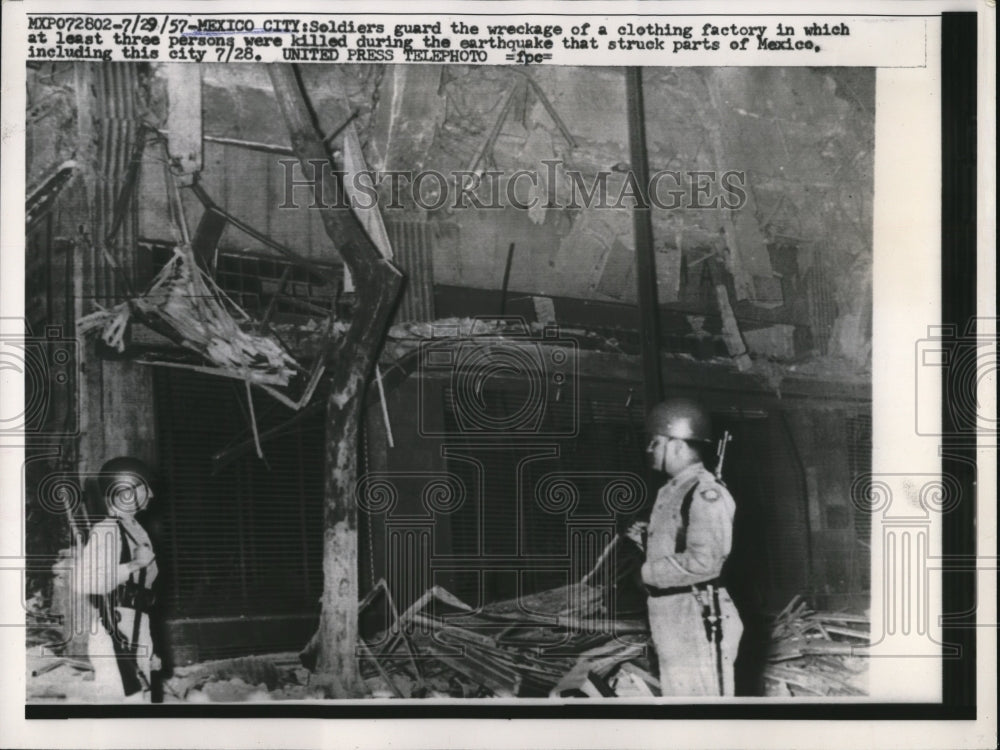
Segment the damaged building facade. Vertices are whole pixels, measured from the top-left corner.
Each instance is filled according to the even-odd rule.
[[[854,68],[647,68],[641,72],[639,128],[633,115],[637,89],[621,68],[394,65],[303,65],[296,74],[323,141],[350,187],[332,196],[304,165],[265,65],[41,64],[28,68],[26,321],[49,362],[47,395],[25,463],[29,551],[55,564],[28,577],[41,631],[67,619],[59,574],[84,526],[86,482],[110,456],[133,455],[157,468],[157,503],[146,523],[157,550],[159,643],[171,670],[211,660],[300,651],[316,631],[324,585],[325,465],[329,467],[328,400],[337,344],[360,315],[359,287],[324,225],[323,211],[348,211],[404,279],[365,394],[358,443],[354,572],[361,636],[376,656],[362,660],[362,674],[409,669],[393,645],[393,618],[437,590],[452,612],[516,612],[592,618],[586,632],[644,621],[633,550],[616,535],[648,510],[658,486],[645,467],[643,422],[651,393],[696,398],[709,409],[717,433],[730,433],[722,477],[737,502],[732,581],[745,601],[748,638],[766,655],[778,613],[788,620],[798,596],[816,610],[842,613],[822,632],[855,629],[869,605],[871,420],[871,309],[874,71]],[[472,671],[493,694],[522,694],[493,657],[493,670]],[[574,666],[535,666],[542,695]],[[800,688],[750,675],[744,694]],[[656,183],[635,184],[637,137]],[[650,233],[637,232],[636,204],[646,198]],[[653,306],[643,303],[644,268],[655,276]],[[595,644],[564,623],[581,652]],[[441,663],[468,677],[452,656],[437,653]],[[655,368],[643,338],[655,331]]]

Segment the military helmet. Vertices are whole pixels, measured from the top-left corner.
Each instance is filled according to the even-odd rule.
[[[666,437],[692,441],[708,442],[712,440],[711,420],[703,406],[696,401],[688,398],[674,397],[656,404],[649,412],[646,419],[646,430],[651,435],[662,435]]]
[[[98,479],[98,486],[106,507],[116,506],[124,510],[142,510],[136,506],[135,488],[145,485],[151,496],[150,486],[153,478],[153,472],[145,462],[133,457],[122,456],[108,460],[101,468]]]

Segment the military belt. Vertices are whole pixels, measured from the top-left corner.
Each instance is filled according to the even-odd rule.
[[[671,596],[679,594],[690,593],[694,591],[705,591],[710,587],[721,588],[723,585],[721,578],[716,578],[711,580],[697,583],[697,584],[664,588],[660,588],[651,586],[646,586],[648,596],[652,598]]]

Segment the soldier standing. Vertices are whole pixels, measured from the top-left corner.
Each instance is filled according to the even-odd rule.
[[[734,695],[734,664],[743,627],[737,611],[719,576],[731,548],[735,503],[729,492],[703,464],[712,447],[711,421],[701,405],[689,399],[671,398],[653,407],[645,423],[650,440],[647,451],[652,469],[670,474],[671,479],[659,491],[648,523],[634,523],[626,535],[646,550],[641,574],[648,593],[648,611],[652,637],[658,655],[662,696]]]
[[[80,558],[76,584],[79,594],[89,595],[100,626],[91,629],[88,645],[88,656],[94,668],[95,699],[106,701],[144,702],[150,699],[151,675],[162,667],[154,652],[148,611],[153,603],[152,587],[157,575],[157,568],[150,538],[135,516],[145,509],[153,496],[150,479],[151,471],[142,461],[129,457],[119,457],[106,462],[99,473],[98,486],[107,516],[94,525]]]

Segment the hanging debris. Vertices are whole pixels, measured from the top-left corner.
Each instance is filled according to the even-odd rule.
[[[286,386],[294,374],[303,369],[274,337],[254,330],[255,326],[250,316],[231,300],[197,264],[190,244],[176,246],[172,259],[161,270],[146,293],[109,309],[102,309],[81,319],[79,326],[82,333],[101,328],[101,336],[106,345],[119,352],[124,351],[130,322],[137,316],[144,322],[152,321],[158,330],[167,334],[183,347],[200,355],[223,374],[259,385]]]

